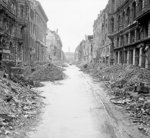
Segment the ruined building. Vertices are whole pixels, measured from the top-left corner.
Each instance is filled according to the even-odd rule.
[[[21,65],[30,65],[36,63],[44,62],[45,58],[46,46],[46,39],[47,23],[48,19],[40,3],[34,0],[0,0],[0,53],[0,62],[5,62],[12,63],[16,66]]]
[[[93,50],[92,60],[96,62],[100,62],[114,64],[131,64],[142,67],[150,69],[150,18],[149,20],[150,14],[150,0],[109,0],[107,5],[105,9],[98,15],[98,18],[94,21],[93,30]],[[88,56],[86,53],[84,55]],[[78,53],[77,50],[76,53]],[[86,46],[85,49],[87,48]]]
[[[47,34],[47,42],[48,50],[47,48],[49,59],[49,60],[54,61],[60,60],[63,59],[64,61],[64,55],[61,54],[63,54],[62,51],[62,44],[60,36],[59,36],[57,31],[52,31],[48,29],[47,32],[48,36]]]
[[[23,46],[24,48],[23,41],[23,32],[24,28],[26,25],[26,23],[23,18],[22,13],[18,12],[20,11],[20,7],[18,1],[16,0],[0,0],[0,38],[0,62],[12,62],[14,65],[22,63],[23,59]]]
[[[75,62],[83,62],[88,63],[93,61],[93,35],[86,35],[85,38],[85,40],[82,40],[76,49],[75,52],[74,59],[75,57]]]
[[[66,57],[64,51],[61,51],[61,61],[65,62],[66,61]]]
[[[109,10],[107,5],[106,7],[103,11],[102,10],[98,16],[98,18],[94,21],[93,30],[93,36],[94,34],[93,42],[94,40],[93,49],[93,60],[97,62],[101,62],[102,64],[102,62],[107,64],[110,63],[110,41],[108,37],[108,10]]]
[[[93,62],[98,62],[103,63],[110,64],[110,54],[111,42],[108,37],[108,11],[109,9],[108,4],[105,9],[102,11],[100,13],[97,18],[94,22],[93,29],[93,35],[89,35],[84,38],[86,39],[82,41],[76,49],[75,54],[75,61],[78,62],[84,62],[88,63]]]
[[[93,35],[88,35],[86,36],[85,37],[85,43],[84,52],[84,56],[85,62],[92,62],[93,56]]]
[[[27,23],[27,27],[25,28],[24,35],[25,50],[24,59],[24,63],[32,65],[36,64],[40,64],[44,62],[46,62],[46,51],[47,49],[46,44],[47,26],[48,19],[41,5],[38,1],[33,0],[29,0],[28,3],[28,10],[27,14],[28,18]],[[22,4],[22,11],[25,11],[26,7],[25,8]]]
[[[85,40],[82,40],[78,46],[77,47],[75,51],[74,58],[74,59],[76,63],[83,62],[84,62],[84,52],[85,44]]]
[[[112,46],[111,49],[112,60],[116,63],[122,64],[126,63],[127,64],[131,64],[150,69],[150,18],[150,0],[109,0],[109,4],[108,2],[109,8],[109,37],[111,41]]]

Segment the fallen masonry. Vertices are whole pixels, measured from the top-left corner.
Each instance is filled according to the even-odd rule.
[[[54,81],[63,79],[65,75],[64,75],[63,71],[64,69],[55,65],[51,63],[47,64],[39,65],[33,67],[29,66],[25,67],[26,68],[18,67],[14,67],[9,64],[5,64],[1,65],[0,78],[0,138],[24,138],[28,132],[33,130],[36,126],[40,120],[40,114],[42,110],[45,105],[43,99],[46,97],[42,97],[39,91],[32,90],[31,88],[36,87],[42,86],[41,81]],[[62,63],[58,63],[62,66],[64,64]]]
[[[81,69],[86,72],[91,73],[94,77],[98,77],[100,81],[103,81],[108,89],[110,96],[110,101],[114,104],[120,106],[122,106],[128,113],[130,118],[135,125],[137,125],[139,131],[145,135],[150,136],[150,71],[146,69],[131,65],[119,65],[107,66],[103,64],[85,64],[87,65],[82,65]]]
[[[63,70],[62,68],[50,63],[51,64],[47,64],[34,71],[29,75],[27,77],[28,80],[37,81],[52,81],[61,80],[63,79],[65,75],[64,76]]]
[[[32,128],[32,127],[36,125],[39,120],[39,116],[41,112],[41,109],[44,105],[43,98],[45,97],[40,96],[40,93],[32,90],[27,87],[23,87],[23,86],[10,80],[2,78],[0,78],[0,137],[3,138],[7,137],[16,138],[23,138],[26,136],[26,132],[31,130]]]

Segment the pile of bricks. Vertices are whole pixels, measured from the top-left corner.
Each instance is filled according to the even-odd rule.
[[[33,127],[38,120],[39,114],[40,116],[41,109],[44,105],[43,100],[44,97],[40,96],[41,95],[37,92],[32,90],[27,87],[23,87],[19,84],[9,80],[8,79],[0,78],[0,137],[24,137],[23,135]]]

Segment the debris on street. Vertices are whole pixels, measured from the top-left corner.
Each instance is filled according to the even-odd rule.
[[[20,67],[16,67],[6,66],[5,67],[0,73],[0,138],[10,138],[8,137],[15,138],[24,138],[28,132],[33,130],[41,119],[40,118],[40,114],[45,104],[44,105],[43,99],[46,97],[42,97],[39,91],[32,90],[32,88],[37,87],[43,86],[43,84],[41,84],[41,81],[51,81],[60,80],[64,77],[62,65],[59,67],[51,63],[47,64],[39,65],[33,67],[31,66],[24,68]]]
[[[44,105],[43,98],[45,97],[40,96],[40,93],[36,91],[34,91],[27,87],[21,85],[10,80],[4,78],[0,78],[0,137],[3,138],[7,137],[16,138],[24,138],[26,134],[27,131],[30,131],[31,127],[35,126],[39,120],[40,119],[38,119],[41,112],[41,109]]]
[[[30,80],[37,81],[49,81],[62,80],[64,77],[63,69],[59,67],[54,65],[55,64],[48,64],[47,66],[47,64],[43,66],[37,70],[32,73],[28,76],[26,77]]]
[[[132,122],[138,126],[138,130],[145,135],[150,135],[150,71],[144,68],[136,67],[138,66],[129,65],[123,64],[125,65],[119,65],[107,66],[102,64],[96,65],[91,65],[85,64],[87,65],[82,66],[82,70],[92,73],[93,76],[98,77],[100,81],[103,81],[109,90],[110,92],[111,97],[110,101],[114,104],[120,106],[121,106],[126,109]]]

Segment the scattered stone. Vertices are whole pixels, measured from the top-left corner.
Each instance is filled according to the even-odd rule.
[[[47,64],[49,65],[46,65],[35,71],[33,73],[26,77],[30,80],[33,81],[38,81],[36,82],[41,81],[49,81],[62,80],[64,77],[63,69],[59,67],[52,64]]]
[[[139,131],[146,135],[150,134],[150,123],[150,71],[146,69],[131,65],[118,65],[108,66],[103,64],[95,65],[87,65],[86,63],[86,69],[84,65],[82,65],[82,70],[83,70],[87,72],[92,72],[92,75],[99,78],[99,80],[104,82],[111,93],[111,94],[115,97],[110,99],[110,100],[113,104],[121,106],[127,110],[129,114],[130,117],[135,124],[140,125],[140,127],[138,127]]]
[[[21,134],[23,128],[26,132],[27,129],[28,131],[30,127],[37,122],[41,109],[44,105],[43,98],[45,97],[40,96],[39,92],[34,91],[26,87],[21,85],[20,83],[16,83],[10,80],[4,78],[0,78],[0,137],[12,137],[10,136],[17,137],[22,137]]]

